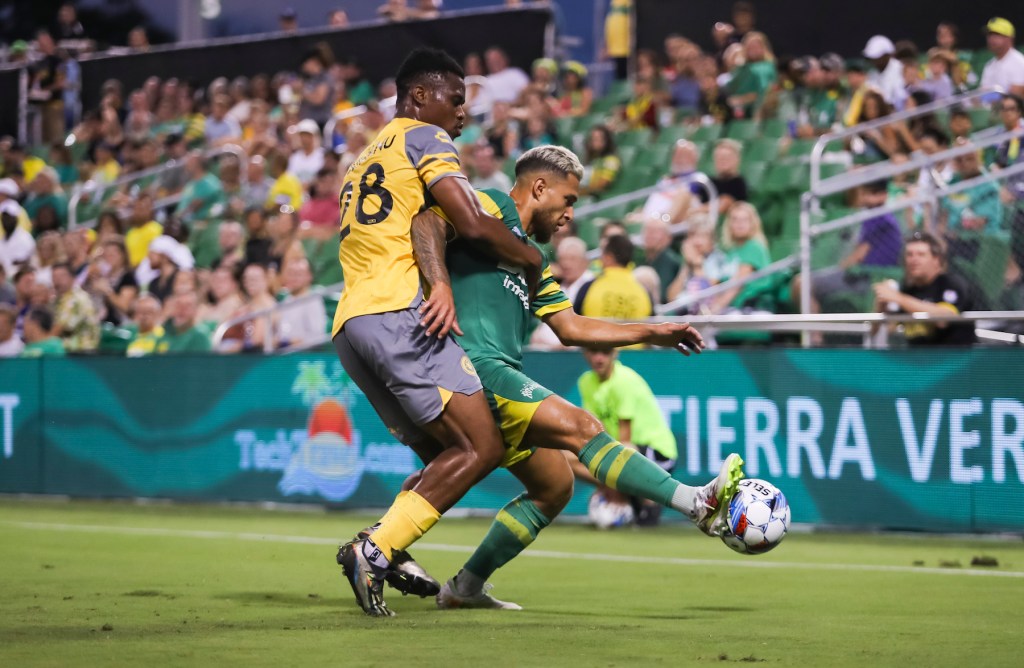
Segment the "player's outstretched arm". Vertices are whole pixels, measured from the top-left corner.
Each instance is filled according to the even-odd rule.
[[[438,338],[445,338],[451,330],[462,336],[457,319],[450,282],[450,277],[445,264],[445,252],[448,234],[450,229],[447,221],[433,211],[426,210],[414,216],[411,228],[411,236],[416,262],[426,282],[430,287],[430,294],[420,307],[421,323],[429,337],[436,331]]]
[[[450,220],[458,236],[470,242],[488,254],[505,263],[523,268],[530,291],[533,296],[540,281],[543,259],[540,251],[518,238],[500,221],[487,213],[465,179],[457,178],[445,178],[436,182],[431,188],[431,194]]]
[[[581,316],[570,308],[543,317],[544,322],[549,325],[564,345],[571,346],[581,346],[596,345],[618,347],[642,343],[673,348],[687,356],[692,352],[700,353],[706,345],[698,331],[686,323],[617,323]]]

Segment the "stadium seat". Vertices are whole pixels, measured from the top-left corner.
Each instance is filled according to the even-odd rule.
[[[748,189],[755,192],[759,191],[766,171],[770,163],[762,161],[748,160],[745,155],[744,161],[740,170],[741,174],[747,183]]]
[[[733,120],[725,127],[725,137],[731,139],[743,142],[759,137],[761,133],[759,122],[752,120]]]
[[[968,110],[974,131],[985,129],[991,127],[995,121],[991,109],[987,108],[973,108]]]
[[[640,129],[627,130],[616,134],[616,142],[619,147],[624,147],[628,146],[639,147],[645,146],[651,143],[652,131],[646,128]]]
[[[673,146],[659,143],[646,147],[638,151],[634,157],[632,163],[635,166],[650,167],[666,170],[669,165]]]
[[[695,142],[711,142],[715,141],[721,137],[723,129],[721,125],[715,124],[710,125],[699,125],[694,128],[688,138]]]
[[[977,255],[973,261],[958,257],[951,258],[954,271],[964,277],[966,281],[977,288],[979,295],[985,302],[981,307],[992,307],[998,304],[1004,288],[1005,273],[1010,257],[1010,237],[1006,232],[978,235],[979,247]]]
[[[761,137],[778,139],[784,136],[788,133],[788,126],[786,120],[779,118],[773,118],[762,121],[761,128]]]
[[[677,140],[688,138],[692,132],[691,128],[680,125],[675,125],[661,128],[655,139],[656,143],[670,146],[674,145]]]
[[[769,137],[758,137],[744,143],[742,154],[743,162],[750,161],[762,162],[774,160],[778,156],[779,150],[778,139]]]

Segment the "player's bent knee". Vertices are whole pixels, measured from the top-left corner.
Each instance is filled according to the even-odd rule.
[[[573,416],[574,420],[574,432],[581,448],[587,443],[603,431],[604,427],[598,419],[583,409],[576,409]]]

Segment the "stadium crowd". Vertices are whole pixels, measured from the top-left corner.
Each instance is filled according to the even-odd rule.
[[[77,66],[56,40],[79,36],[64,9],[56,27],[36,33],[31,96],[41,142],[27,147],[6,136],[0,143],[0,355],[114,352],[132,355],[211,350],[213,329],[229,324],[216,351],[230,353],[288,348],[322,340],[332,311],[331,299],[304,299],[264,320],[233,321],[343,279],[337,259],[338,191],[343,173],[393,115],[394,81],[367,81],[355,59],[338,59],[324,43],[314,45],[292,69],[196,85],[187,78],[150,79],[133,91],[115,79],[103,83],[98,107],[77,113]],[[987,50],[972,53],[959,48],[957,26],[940,23],[933,46],[871,36],[858,55],[776,56],[749,3],[735,2],[730,23],[715,23],[711,52],[678,34],[666,38],[663,51],[634,52],[632,73],[621,67],[622,0],[613,0],[606,26],[606,50],[619,77],[599,96],[583,63],[541,58],[525,73],[497,47],[464,55],[469,117],[459,144],[463,170],[474,186],[508,190],[516,157],[534,146],[555,142],[575,149],[585,163],[584,203],[598,203],[654,185],[651,195],[577,218],[552,243],[553,266],[583,315],[642,319],[660,305],[763,268],[797,248],[799,199],[809,180],[808,155],[818,135],[983,86],[1000,85],[1011,93],[990,104],[960,107],[862,133],[829,153],[825,174],[885,160],[895,163],[973,141],[987,127],[1023,128],[1024,56],[1014,48],[1015,26],[1000,17],[987,24]],[[841,239],[827,265],[834,268],[815,290],[815,308],[875,309],[873,282],[902,275],[902,239],[923,227],[937,229],[948,245],[950,267],[984,288],[989,307],[1019,301],[1024,253],[1024,180],[1012,178],[941,198],[937,212],[921,207],[864,222],[859,233]],[[916,192],[931,177],[949,185],[1023,161],[1019,139],[959,158],[926,175],[910,172],[824,202],[830,218]],[[776,312],[794,309],[791,274],[747,284],[686,306],[690,313]],[[709,175],[717,193],[719,220],[711,219],[708,193],[687,177],[698,171]],[[531,339],[539,347],[556,346],[551,332],[540,326]],[[992,266],[993,248],[1005,250],[1000,266]],[[135,49],[144,50],[145,32],[133,35]],[[15,44],[13,58],[26,53],[28,44]],[[585,251],[596,246],[600,258],[589,262]]]

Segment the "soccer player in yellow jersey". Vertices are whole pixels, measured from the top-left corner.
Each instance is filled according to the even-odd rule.
[[[394,436],[415,449],[425,439],[440,450],[411,490],[401,493],[373,530],[342,546],[337,557],[361,607],[370,616],[392,616],[383,599],[383,582],[401,580],[406,589],[425,596],[436,593],[440,586],[427,576],[409,584],[410,555],[404,550],[419,538],[477,482],[499,465],[504,449],[472,362],[448,332],[457,328],[450,285],[435,281],[426,300],[410,236],[412,218],[427,206],[436,204],[445,212],[458,235],[498,261],[524,270],[531,294],[541,280],[541,252],[513,234],[502,222],[487,214],[462,174],[452,138],[459,135],[465,119],[465,86],[463,69],[445,52],[434,49],[417,49],[406,58],[397,75],[397,113],[347,171],[341,193],[340,260],[346,280],[333,323],[333,341],[342,364]]]

